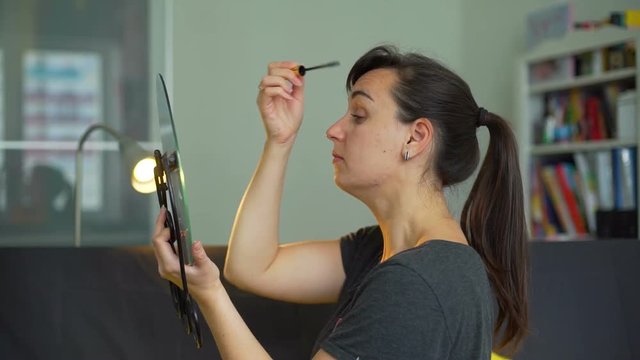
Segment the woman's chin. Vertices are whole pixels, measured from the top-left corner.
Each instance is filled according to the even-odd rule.
[[[336,176],[334,176],[334,181],[337,187],[346,193],[353,196],[357,197],[354,191],[355,191],[355,187],[344,179],[340,177],[336,174]]]
[[[342,190],[346,192],[349,192],[347,187],[344,181],[340,176],[340,175],[336,173],[334,176],[334,182],[337,187]]]

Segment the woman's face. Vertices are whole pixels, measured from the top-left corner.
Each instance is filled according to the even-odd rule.
[[[399,173],[398,168],[403,161],[402,154],[404,145],[409,139],[409,126],[401,123],[397,118],[397,106],[390,92],[398,79],[393,69],[377,69],[366,73],[354,84],[348,97],[348,112],[329,128],[326,133],[328,138],[333,142],[333,160],[336,184],[343,190],[356,196],[365,191],[378,189],[392,184]]]

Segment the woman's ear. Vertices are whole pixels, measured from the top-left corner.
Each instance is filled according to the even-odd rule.
[[[410,134],[410,138],[406,144],[406,148],[409,152],[411,158],[421,154],[430,148],[433,141],[435,130],[431,121],[426,118],[420,118],[411,123]]]

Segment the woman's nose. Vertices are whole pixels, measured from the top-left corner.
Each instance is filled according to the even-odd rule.
[[[341,123],[342,117],[327,129],[326,134],[327,139],[331,140],[332,141],[337,141],[341,140],[344,136],[344,133],[341,126]]]

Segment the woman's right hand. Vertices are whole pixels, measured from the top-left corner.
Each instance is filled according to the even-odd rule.
[[[279,144],[285,144],[293,142],[302,122],[303,114],[304,86],[304,78],[298,75],[292,69],[297,67],[299,64],[288,61],[270,63],[268,67],[268,74],[263,77],[259,85],[260,90],[257,99],[257,103],[265,128],[267,135],[267,141],[271,141]]]

